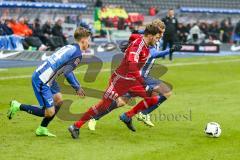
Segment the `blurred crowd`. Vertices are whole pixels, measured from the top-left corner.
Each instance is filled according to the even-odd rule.
[[[0,37],[8,35],[14,35],[22,37],[21,41],[23,45],[24,49],[31,50],[41,50],[39,51],[48,50],[55,50],[55,49],[68,44],[67,38],[63,31],[63,23],[68,23],[84,27],[92,31],[92,26],[83,19],[81,14],[75,17],[69,16],[65,17],[65,19],[59,19],[54,22],[48,20],[45,22],[41,22],[41,20],[37,18],[31,21],[26,17],[22,17],[17,20],[13,18],[4,18],[0,19]],[[240,39],[240,21],[235,25],[232,24],[230,18],[222,20],[221,22],[216,21],[210,23],[201,21],[196,23],[177,23],[176,32],[174,32],[174,36],[176,36],[178,42],[195,44],[208,43],[220,44],[223,43],[229,43],[233,42],[232,37],[234,35]],[[167,24],[167,28],[171,28],[171,26]],[[172,33],[174,31],[168,30]]]
[[[102,1],[100,0],[96,0],[95,4],[94,17],[94,22],[102,23],[99,25],[103,25],[103,27],[115,27],[119,29],[125,29],[125,21],[128,17],[128,15],[124,7],[123,7],[119,5],[103,5]]]
[[[234,34],[238,34],[240,35],[239,29],[240,29],[239,23],[235,26],[231,24],[231,19],[229,18],[230,19],[225,19],[220,22],[216,21],[211,23],[205,22],[199,22],[191,24],[178,23],[178,27],[177,32],[179,41],[181,42],[188,43],[198,43],[196,44],[203,43],[230,43],[232,40],[232,35]]]
[[[1,19],[0,22],[0,36],[13,35],[19,36],[23,38],[22,42],[24,49],[33,50],[41,50],[39,51],[48,50],[54,50],[59,47],[63,46],[67,44],[66,36],[63,33],[62,29],[62,25],[63,21],[61,19],[57,20],[54,24],[50,19],[42,24],[40,19],[36,18],[31,24],[27,17],[23,17],[18,20],[14,19],[15,18],[7,19]]]
[[[105,27],[114,27],[116,25],[118,29],[125,29],[125,21],[128,17],[128,15],[124,8],[122,6],[118,6],[108,5],[110,6],[105,6],[101,7],[100,11],[99,11],[97,16],[96,19],[99,19]]]

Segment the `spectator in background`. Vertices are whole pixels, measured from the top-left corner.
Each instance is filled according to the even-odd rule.
[[[50,19],[46,21],[42,27],[42,31],[44,35],[44,36],[47,40],[48,47],[49,45],[51,49],[51,50],[55,50],[56,48],[61,47],[63,42],[62,42],[61,38],[57,37],[54,37],[52,34],[52,22]],[[58,43],[59,42],[61,43]]]
[[[240,36],[240,19],[236,25],[234,33],[239,36]]]
[[[110,6],[106,6],[102,7],[100,12],[99,13],[99,20],[102,22],[103,26],[108,27],[114,27],[120,29],[125,29],[125,21],[128,17],[128,15],[125,9],[121,6],[120,6],[108,5]]]
[[[120,7],[116,7],[115,12],[115,16],[119,17],[118,18],[118,29],[120,30],[124,30],[126,28],[125,23],[125,21],[128,17],[128,15],[125,10],[122,6],[118,6]]]
[[[233,28],[230,24],[229,20],[225,19],[221,22],[220,35],[220,40],[224,43],[229,43],[230,41],[231,36]]]
[[[15,19],[11,19],[9,23],[10,28],[13,30],[14,34],[24,37],[27,37],[32,35],[32,30],[28,27],[29,26],[25,24],[25,22],[24,18],[20,18],[18,23]]]
[[[192,27],[189,32],[189,35],[187,39],[187,42],[193,44],[199,44],[204,42],[205,35],[204,35],[199,27],[199,24],[198,23],[194,23]]]
[[[49,20],[48,19],[42,27],[42,30],[44,34],[46,37],[50,37],[52,34],[52,23],[50,19]]]
[[[43,31],[41,27],[41,22],[39,18],[36,18],[33,23],[32,26],[33,35],[34,37],[38,37],[40,39],[44,45],[42,48],[42,50],[47,50],[50,46],[49,40],[48,37],[45,37]]]
[[[77,27],[81,27],[80,26],[85,28],[91,31],[91,29],[89,25],[85,22],[82,16],[82,14],[79,14],[76,19],[76,23]]]
[[[201,22],[199,27],[203,34],[205,34],[205,38],[208,38],[209,36],[209,29],[207,23],[203,22]]]
[[[58,40],[58,42],[56,43],[61,44],[61,46],[67,45],[67,41],[66,38],[63,33],[62,25],[63,21],[60,19],[58,19],[52,29],[52,33],[54,37],[55,36]]]
[[[235,29],[234,30],[233,36],[233,40],[235,44],[240,43],[240,19],[236,25]]]
[[[182,24],[184,23],[179,23],[178,26],[178,31],[177,32],[179,41],[183,43],[185,43],[187,41],[188,31],[187,27]]]
[[[89,30],[92,34],[93,32],[93,28],[83,19],[82,14],[79,14],[76,19],[76,23],[77,27],[82,27]],[[94,41],[94,38],[91,34],[91,40]]]
[[[100,14],[99,17],[101,21],[104,26],[109,27],[110,26],[109,21],[107,7],[104,6],[100,9],[102,10],[98,13]]]
[[[47,48],[38,37],[34,36],[33,37],[33,32],[25,22],[27,22],[26,19],[20,17],[19,22],[15,21],[15,19],[13,19],[9,22],[9,26],[13,31],[15,35],[18,35],[24,37],[23,41],[22,42],[25,50],[26,49],[33,50],[31,49],[35,48],[40,51],[46,50]]]
[[[68,15],[67,15],[64,20],[64,22],[70,24],[74,24],[75,22],[75,21],[72,16]]]
[[[39,18],[36,18],[33,23],[32,26],[32,28],[31,28],[33,32],[33,36],[39,37],[41,40],[46,40],[43,38],[44,36],[41,26]]]
[[[95,5],[95,7],[101,8],[103,4],[101,0],[96,0]]]
[[[94,13],[94,22],[100,23],[98,22],[96,22],[100,20],[100,13],[101,9],[103,6],[102,1],[101,0],[97,0],[95,4]]]
[[[106,23],[107,21],[106,26],[107,27],[112,27],[110,28],[114,27],[113,20],[114,16],[115,18],[114,13],[114,9],[115,9],[113,5],[108,5],[110,6],[106,6],[106,16],[107,14],[106,21],[107,19]]]
[[[208,33],[211,38],[214,39],[219,39],[220,30],[219,25],[217,21],[214,22],[210,24]]]
[[[6,34],[3,28],[3,23],[4,22],[0,21],[0,37],[2,35],[6,35]]]
[[[166,28],[163,38],[163,49],[164,51],[167,47],[168,44],[170,49],[171,47],[172,49],[173,44],[178,41],[177,38],[178,21],[176,17],[174,15],[174,11],[172,8],[168,10],[167,16],[163,19],[162,20],[165,24]],[[172,53],[170,53],[169,56],[169,60],[172,60]]]
[[[0,21],[0,35],[12,35],[13,33],[12,29],[8,26],[9,22],[9,20],[7,19],[3,21]]]

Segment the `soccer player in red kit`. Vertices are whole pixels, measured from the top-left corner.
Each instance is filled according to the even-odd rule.
[[[109,85],[103,96],[102,100],[96,105],[92,107],[86,112],[83,115],[80,120],[71,125],[68,129],[71,134],[72,138],[77,139],[79,136],[79,129],[90,119],[96,115],[107,110],[111,103],[119,98],[128,92],[132,95],[141,97],[144,99],[137,104],[137,105],[127,112],[121,115],[120,118],[127,126],[130,130],[135,131],[135,129],[132,124],[132,117],[140,111],[145,109],[158,103],[159,99],[159,96],[150,96],[147,91],[149,86],[146,86],[144,80],[140,74],[140,71],[146,62],[150,54],[149,51],[149,46],[153,46],[161,37],[161,30],[156,25],[149,24],[144,31],[144,36],[140,37],[131,43],[126,50],[124,57],[120,65],[112,75],[110,80]]]

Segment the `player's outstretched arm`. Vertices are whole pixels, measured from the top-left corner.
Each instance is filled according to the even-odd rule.
[[[81,97],[84,97],[85,96],[85,92],[84,91],[81,87],[79,82],[73,73],[74,72],[71,72],[64,74],[68,82],[76,92],[77,95]]]
[[[165,51],[157,51],[157,49],[153,47],[149,49],[151,50],[150,51],[151,57],[156,58],[164,57],[165,56],[176,51],[180,51],[182,47],[181,45],[176,45],[172,47],[172,48],[164,50]]]
[[[167,49],[163,51],[157,51],[157,49],[153,47],[154,48],[150,48],[150,51],[151,57],[156,58],[164,57],[165,56],[169,54],[170,54],[170,49]]]

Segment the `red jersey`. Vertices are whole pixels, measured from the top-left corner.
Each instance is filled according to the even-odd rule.
[[[142,38],[142,35],[137,33],[135,33],[131,34],[131,36],[129,38],[129,42],[128,40],[129,44],[136,40],[136,39],[141,38]]]
[[[142,36],[131,43],[125,51],[125,54],[123,59],[120,65],[116,70],[115,73],[121,76],[126,79],[133,80],[139,80],[142,84],[144,81],[140,74],[140,71],[145,64],[150,54],[149,52],[149,48],[148,48],[146,43],[144,41]]]

